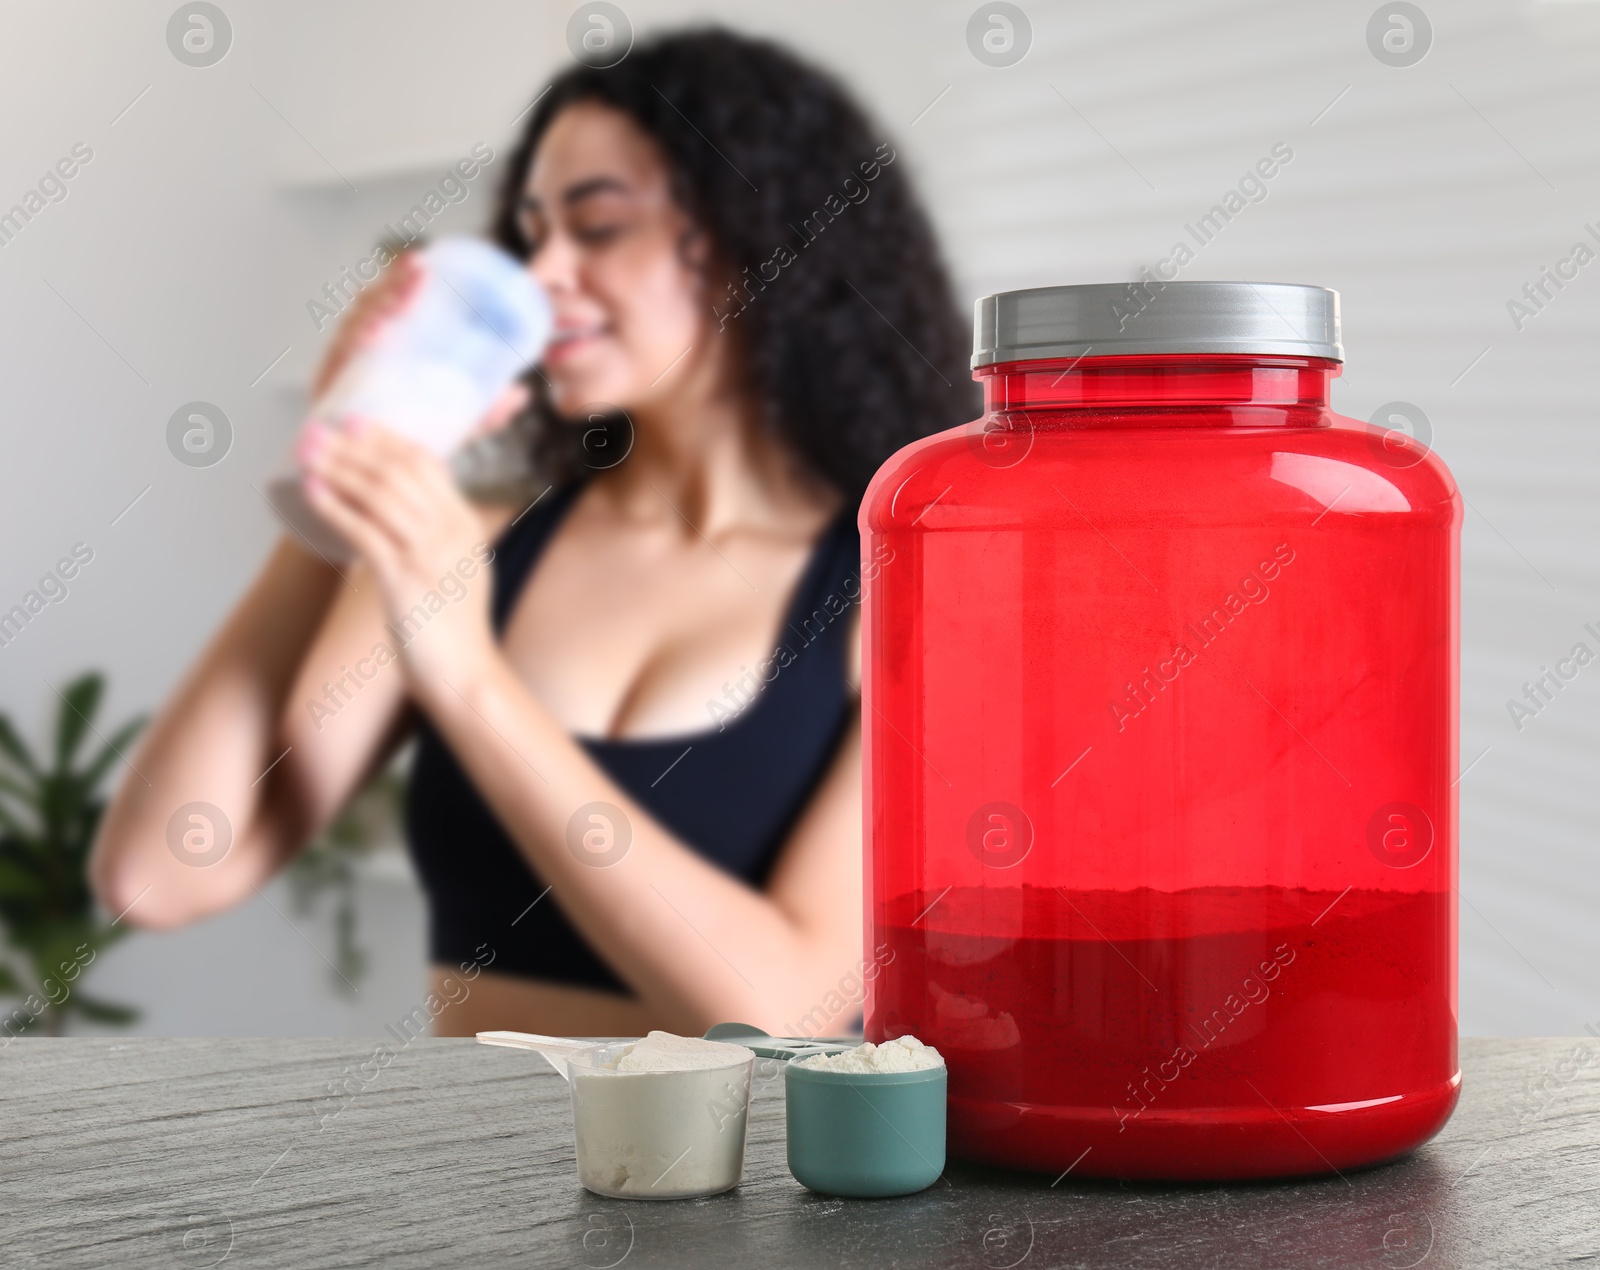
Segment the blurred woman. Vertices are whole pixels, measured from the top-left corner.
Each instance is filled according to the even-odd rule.
[[[454,1002],[433,1023],[445,1035],[498,1027],[567,1034],[639,1034],[654,1026],[692,1033],[724,1019],[815,1032],[848,1027],[858,1012],[862,963],[857,500],[879,463],[907,441],[972,417],[964,326],[901,156],[834,81],[776,46],[716,29],[662,37],[609,70],[569,69],[541,96],[513,156],[491,232],[551,294],[557,327],[539,373],[498,403],[485,428],[529,410],[543,493],[525,508],[472,505],[444,465],[374,422],[306,433],[299,449],[307,498],[359,555],[346,577],[287,536],[154,724],[101,832],[92,872],[104,905],[141,925],[170,928],[245,900],[326,826],[405,740],[417,739],[406,813],[408,843],[428,899],[433,991]],[[413,292],[418,268],[404,257],[351,311],[318,376],[323,385]],[[166,846],[168,819],[195,799],[223,809],[233,841],[219,864],[191,868]]]

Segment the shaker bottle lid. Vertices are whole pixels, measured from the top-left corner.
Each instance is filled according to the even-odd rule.
[[[1231,353],[1315,357],[1343,361],[1337,292],[1326,288],[1296,284],[1213,281],[1151,282],[1044,287],[1004,292],[978,299],[975,306],[973,369],[998,363],[1051,358],[1172,353]]]

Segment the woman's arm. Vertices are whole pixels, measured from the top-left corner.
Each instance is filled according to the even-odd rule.
[[[90,860],[90,881],[102,905],[131,924],[168,928],[215,912],[249,895],[329,820],[391,749],[404,695],[398,674],[385,677],[372,689],[361,683],[358,701],[331,714],[310,708],[328,683],[339,701],[338,682],[382,633],[383,603],[368,573],[358,567],[342,575],[286,537],[150,727],[102,823]],[[320,392],[377,324],[401,306],[415,285],[411,270],[402,267],[365,292],[337,333],[316,381]],[[221,858],[206,864],[205,849],[213,845]]]
[[[375,589],[359,570],[347,571],[348,580],[286,539],[154,721],[103,821],[90,861],[90,880],[104,908],[135,925],[167,929],[234,905],[273,875],[332,816],[392,748],[405,690],[397,674],[363,687],[359,697],[319,727],[306,703],[352,659],[368,650],[383,621]],[[202,851],[232,839],[221,859],[207,865]]]
[[[284,540],[280,542],[263,570],[149,728],[104,818],[90,860],[90,879],[103,906],[132,924],[170,926],[230,905],[274,871],[283,858],[282,841],[261,822],[261,787],[282,780],[276,771],[257,782],[276,756],[282,706],[305,651],[325,615],[340,581],[333,569]],[[194,852],[231,839],[224,857],[207,867],[185,863],[168,845],[168,828],[175,815]]]
[[[307,488],[314,504],[371,563],[391,619],[426,606],[434,613],[404,648],[404,671],[413,699],[427,712],[484,799],[587,940],[661,1017],[682,1031],[732,1019],[777,1030],[810,1016],[861,967],[860,725],[852,725],[827,777],[785,849],[767,891],[758,891],[704,859],[671,834],[597,766],[520,679],[492,636],[486,579],[468,579],[448,602],[425,604],[471,556],[472,524],[441,463],[377,427],[322,437],[308,461],[315,476]],[[626,835],[627,849],[609,864],[596,861]],[[837,1022],[851,1011],[847,1006],[828,1013]]]

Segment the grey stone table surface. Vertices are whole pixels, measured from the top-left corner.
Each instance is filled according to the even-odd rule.
[[[380,1042],[348,1039],[78,1039],[15,1040],[0,1050],[0,1265],[258,1267],[494,1265],[824,1267],[1358,1267],[1551,1266],[1600,1258],[1600,1043],[1588,1039],[1463,1040],[1463,1101],[1440,1136],[1403,1161],[1338,1177],[1258,1185],[1121,1185],[952,1165],[930,1190],[898,1200],[846,1201],[813,1195],[785,1168],[783,1081],[771,1068],[756,1081],[744,1184],[724,1196],[681,1202],[611,1201],[581,1190],[576,1178],[567,1084],[536,1055],[451,1039],[415,1039],[384,1066],[370,1061]]]

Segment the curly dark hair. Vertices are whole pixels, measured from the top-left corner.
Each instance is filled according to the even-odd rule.
[[[958,310],[932,227],[892,146],[837,81],[775,44],[711,26],[668,34],[635,47],[619,65],[601,70],[578,65],[557,77],[541,97],[512,155],[490,229],[497,243],[526,259],[515,210],[540,139],[562,109],[579,102],[596,102],[623,112],[660,147],[674,178],[674,197],[709,237],[719,275],[733,281],[714,306],[738,341],[743,386],[771,426],[815,473],[856,501],[883,460],[912,440],[974,417],[978,397],[968,369],[969,327]],[[581,431],[556,419],[544,394],[536,391],[533,457],[551,479],[573,479],[585,471]]]

